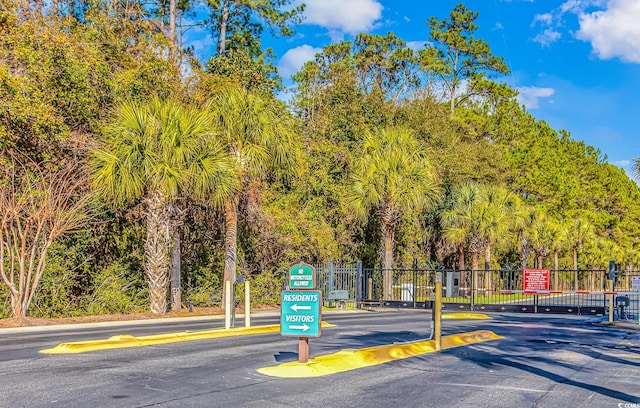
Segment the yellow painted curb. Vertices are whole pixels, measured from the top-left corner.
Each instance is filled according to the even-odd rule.
[[[139,347],[179,342],[210,339],[225,337],[275,333],[280,331],[280,325],[271,325],[267,326],[246,327],[226,329],[217,329],[193,332],[181,332],[137,337],[130,335],[121,335],[113,336],[108,339],[63,343],[49,349],[40,350],[40,353],[51,354],[66,354],[81,353],[99,350]],[[335,325],[322,321],[322,328],[334,327]]]
[[[451,313],[443,313],[441,317],[443,320],[456,319],[493,319],[487,315],[482,313],[464,312],[453,312]]]
[[[285,378],[306,378],[323,376],[380,364],[394,360],[402,359],[436,351],[434,340],[429,340],[403,344],[395,344],[375,346],[357,350],[342,350],[336,353],[309,359],[309,363],[288,362],[275,366],[260,368],[258,372],[269,376]],[[476,343],[504,338],[491,331],[485,330],[479,330],[471,332],[451,335],[442,337],[442,349],[446,349]]]

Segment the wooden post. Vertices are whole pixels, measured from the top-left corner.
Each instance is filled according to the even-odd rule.
[[[306,363],[308,362],[309,352],[309,338],[307,337],[299,337],[299,360],[297,360],[301,363]]]
[[[249,280],[245,281],[245,327],[250,327],[250,307],[251,309],[250,302],[250,285]]]

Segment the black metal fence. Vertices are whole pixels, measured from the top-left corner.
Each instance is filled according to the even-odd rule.
[[[605,270],[551,270],[549,276],[549,291],[525,291],[523,286],[524,282],[524,274],[522,270],[507,269],[486,271],[468,270],[420,269],[416,267],[408,269],[363,269],[361,280],[363,298],[358,304],[388,307],[430,308],[434,293],[436,272],[443,272],[443,308],[450,310],[542,313],[563,313],[583,315],[602,315],[608,312],[609,308],[613,307],[617,319],[638,320],[638,307],[639,293],[631,292],[633,276],[640,276],[640,272],[628,271],[617,272],[615,291],[624,293],[612,294],[611,283]],[[390,290],[385,293],[385,278],[391,280]]]
[[[549,291],[524,291],[524,270],[506,268],[499,270],[453,270],[418,268],[416,264],[411,268],[398,268],[387,270],[376,268],[363,268],[362,261],[351,264],[338,264],[331,262],[325,265],[315,265],[317,276],[317,289],[322,291],[325,306],[339,306],[363,308],[378,307],[417,308],[431,308],[435,293],[435,279],[437,271],[443,273],[443,309],[448,310],[485,311],[531,313],[558,313],[582,315],[605,315],[612,308],[616,319],[638,321],[640,313],[640,291],[636,290],[640,279],[640,271],[617,271],[613,288],[605,270],[551,270],[549,274]],[[634,278],[637,285],[634,292]]]

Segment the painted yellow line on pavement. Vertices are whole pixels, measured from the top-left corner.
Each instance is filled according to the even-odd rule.
[[[464,312],[454,312],[450,313],[443,313],[441,317],[443,320],[456,319],[491,319],[491,317],[487,315],[482,313]]]
[[[138,337],[130,335],[121,335],[113,336],[107,339],[75,342],[62,343],[52,348],[48,349],[40,350],[40,353],[51,354],[67,354],[80,353],[101,350],[148,346],[188,341],[212,339],[223,337],[239,336],[276,333],[280,331],[280,325],[269,325],[267,326],[245,327],[225,329],[217,329],[193,332],[181,332],[144,336]],[[322,327],[334,327],[335,325],[322,321]]]
[[[259,373],[274,377],[289,378],[306,378],[323,376],[380,364],[390,361],[412,357],[436,351],[434,340],[429,340],[403,344],[395,344],[375,346],[356,350],[347,349],[331,354],[309,359],[308,363],[288,362],[273,366],[258,369]],[[503,338],[491,331],[485,330],[480,330],[471,332],[442,336],[442,350],[446,349]]]

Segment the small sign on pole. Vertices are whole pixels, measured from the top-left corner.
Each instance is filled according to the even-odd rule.
[[[281,335],[286,336],[313,337],[320,337],[321,333],[321,316],[322,294],[320,291],[295,291],[291,290],[282,292],[281,311]]]
[[[311,290],[316,288],[316,271],[314,267],[308,264],[302,262],[299,264],[295,265],[290,268],[289,273],[289,288],[292,289],[307,290]]]

